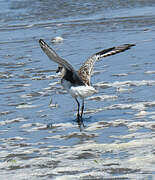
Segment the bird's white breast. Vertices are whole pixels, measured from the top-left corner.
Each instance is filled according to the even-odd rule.
[[[85,85],[81,86],[72,86],[72,83],[66,80],[62,79],[61,82],[61,83],[64,88],[65,89],[69,92],[67,93],[70,93],[72,97],[77,97],[84,98],[92,95],[97,92],[94,87],[90,86],[83,86]]]
[[[84,98],[92,95],[97,92],[92,86],[75,86],[77,87],[73,86],[69,89],[70,94],[74,97],[78,97],[79,95],[80,98]]]

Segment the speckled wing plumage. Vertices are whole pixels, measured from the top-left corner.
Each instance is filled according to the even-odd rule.
[[[78,72],[79,75],[83,81],[86,85],[90,85],[90,80],[93,68],[94,65],[96,61],[100,60],[102,58],[109,56],[125,51],[129,49],[133,46],[136,46],[133,44],[124,44],[122,45],[117,47],[113,47],[111,48],[105,49],[89,57],[80,68]]]

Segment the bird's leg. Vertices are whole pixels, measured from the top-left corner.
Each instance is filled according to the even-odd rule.
[[[81,129],[82,131],[81,124],[84,128],[85,127],[82,119],[82,116],[84,108],[84,98],[82,102],[81,114],[79,113],[80,109],[80,104],[78,100],[77,99],[76,97],[75,99],[78,105],[78,109],[77,118],[77,122],[79,126],[81,132]]]
[[[80,120],[80,116],[79,112],[80,108],[80,104],[78,100],[77,99],[76,97],[75,99],[78,105],[78,109],[77,118],[78,122]]]
[[[81,114],[81,120],[82,118],[82,117],[84,109],[84,98],[82,101]]]
[[[82,101],[81,113],[80,118],[81,116],[81,122],[84,128],[86,126],[84,125],[82,117],[84,109],[84,98]]]
[[[81,132],[81,119],[79,111],[80,111],[80,104],[78,100],[77,99],[76,97],[75,99],[78,105],[78,109],[77,118],[77,122],[80,129]]]

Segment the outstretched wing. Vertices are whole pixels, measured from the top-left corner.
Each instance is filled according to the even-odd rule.
[[[93,68],[94,65],[96,61],[100,60],[102,58],[109,56],[125,51],[129,49],[133,46],[136,46],[133,44],[124,44],[122,45],[117,47],[113,47],[111,48],[105,49],[89,57],[80,68],[78,72],[79,75],[85,84],[90,85],[90,80]]]
[[[45,41],[41,39],[40,38],[39,43],[42,49],[49,58],[51,60],[59,64],[65,68],[69,70],[74,71],[73,67],[65,60],[59,56],[58,55],[55,51],[44,42]]]
[[[65,60],[59,56],[58,56],[56,52],[44,42],[45,41],[41,39],[40,38],[39,43],[42,49],[49,58],[50,59],[66,69],[66,74],[67,74],[66,76],[67,80],[71,81],[72,82],[76,82],[83,85],[84,84],[82,80],[78,74],[70,64]],[[69,78],[68,76],[69,74]]]

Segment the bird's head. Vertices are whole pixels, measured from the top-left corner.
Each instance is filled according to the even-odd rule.
[[[64,76],[66,71],[64,67],[60,65],[59,65],[56,71],[56,74],[57,72],[59,76],[60,75],[63,77]]]
[[[59,65],[56,71],[56,73],[61,73],[63,68],[63,67]]]

